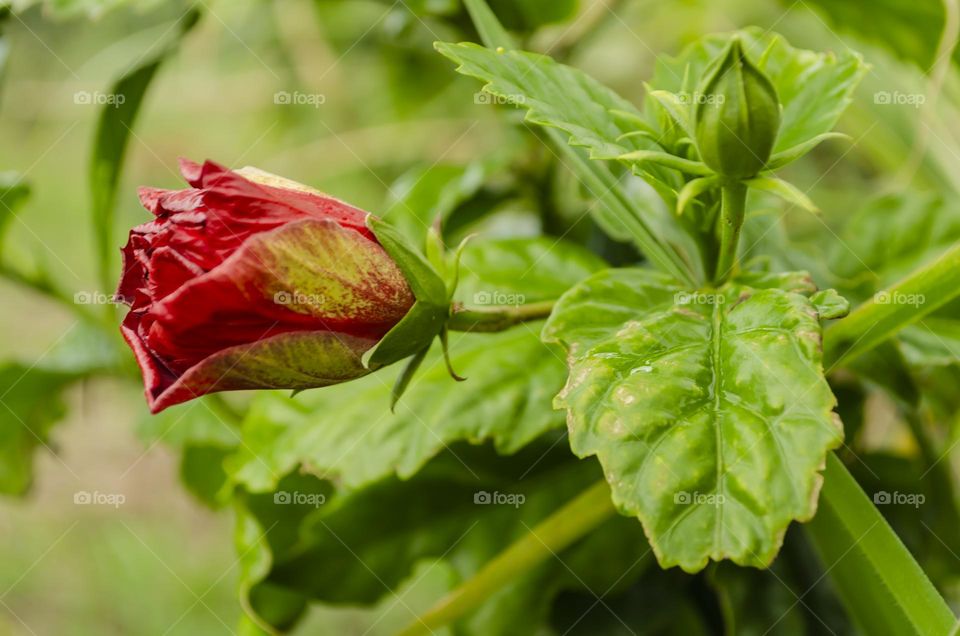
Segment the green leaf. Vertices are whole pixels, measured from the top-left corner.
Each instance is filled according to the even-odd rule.
[[[191,10],[177,20],[177,28],[166,41],[157,48],[157,52],[143,59],[116,81],[108,93],[117,98],[114,102],[104,105],[99,115],[89,170],[89,179],[92,202],[92,215],[95,231],[98,265],[102,284],[108,287],[114,283],[113,256],[116,249],[112,234],[115,205],[123,162],[130,136],[148,88],[160,67],[176,50],[180,41],[198,22],[201,14],[198,10]]]
[[[809,299],[817,311],[821,320],[828,320],[841,318],[845,316],[849,313],[850,305],[848,301],[844,298],[834,289],[826,289],[815,293]]]
[[[789,522],[813,516],[825,453],[842,442],[842,428],[833,410],[836,402],[822,374],[819,315],[807,295],[774,287],[759,289],[733,282],[716,291],[686,290],[645,269],[601,271],[563,296],[544,330],[544,340],[562,343],[569,351],[570,378],[554,404],[568,411],[571,447],[578,456],[598,455],[611,486],[614,501],[623,512],[639,517],[662,567],[677,565],[688,571],[698,571],[710,560],[730,559],[739,564],[765,568],[776,555]]]
[[[830,453],[827,460],[819,512],[807,527],[824,565],[837,585],[839,593],[851,615],[864,632],[873,635],[948,634],[957,619],[900,540],[834,454]]]
[[[189,445],[183,448],[180,463],[180,479],[189,492],[211,509],[218,509],[226,504],[226,488],[228,481],[228,477],[222,466],[224,459],[232,452],[232,448],[214,445]]]
[[[464,0],[464,4],[476,29],[480,35],[483,42],[490,47],[496,47],[513,48],[513,41],[485,0]]]
[[[756,177],[744,182],[749,186],[757,190],[775,195],[790,204],[798,206],[810,212],[818,212],[819,210],[813,202],[803,191],[786,181],[771,177]]]
[[[570,145],[587,147],[590,158],[614,159],[628,152],[657,149],[652,142],[641,137],[623,135],[633,131],[627,116],[614,116],[613,112],[643,117],[632,104],[579,70],[559,64],[548,57],[520,51],[495,51],[473,44],[436,43],[437,50],[458,64],[458,71],[487,82],[483,89],[527,109],[526,121],[552,129],[550,136],[560,142],[565,132]],[[571,151],[566,155],[572,160],[572,168],[584,182],[588,191],[603,204],[591,210],[605,230],[615,238],[634,241],[642,252],[659,266],[683,280],[697,280],[696,249],[677,227],[669,210],[627,196],[608,167],[591,165],[581,152]]]
[[[0,493],[16,495],[26,492],[31,484],[34,451],[41,447],[49,449],[49,434],[52,428],[67,412],[61,394],[73,383],[93,373],[116,368],[120,356],[114,341],[108,339],[99,331],[82,324],[73,327],[50,353],[32,364],[10,362],[0,365]]]
[[[319,479],[309,483],[301,476],[285,478],[278,493],[326,494],[325,501],[317,506],[277,504],[276,493],[244,496],[247,516],[266,532],[271,564],[268,574],[252,582],[251,599],[256,609],[266,604],[256,594],[265,583],[278,590],[329,603],[370,604],[389,597],[414,575],[416,564],[429,560],[433,567],[450,568],[453,586],[470,577],[491,558],[598,477],[596,465],[574,461],[561,445],[551,446],[546,440],[514,457],[498,457],[488,446],[473,448],[458,444],[437,457],[408,481],[387,478],[356,491],[332,493]],[[618,517],[597,528],[596,533],[559,556],[521,574],[498,591],[484,606],[455,625],[457,634],[492,636],[534,632],[544,623],[551,598],[562,589],[590,589],[599,594],[630,581],[644,570],[646,545],[638,526]],[[338,571],[338,577],[315,576],[317,571]],[[357,567],[358,559],[367,567]]]
[[[606,267],[606,263],[591,252],[567,242],[553,238],[542,237],[531,239],[475,239],[464,251],[460,261],[460,281],[454,298],[468,305],[510,305],[557,299],[575,283]]]

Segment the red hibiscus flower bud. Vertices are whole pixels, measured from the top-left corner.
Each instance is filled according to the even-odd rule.
[[[143,376],[147,400],[152,412],[216,391],[271,388],[303,389],[336,384],[368,373],[360,357],[403,318],[415,300],[402,273],[365,225],[368,213],[297,183],[249,167],[235,172],[209,161],[201,165],[181,160],[181,172],[192,188],[181,190],[140,189],[140,200],[156,219],[132,229],[123,252],[124,270],[117,294],[131,307],[120,329],[135,354]]]

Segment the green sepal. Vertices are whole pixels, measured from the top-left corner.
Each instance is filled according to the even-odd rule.
[[[411,380],[421,365],[429,350],[429,345],[412,356],[400,374],[396,379],[391,391],[390,409],[391,413],[395,412],[395,407],[400,398],[408,387]]]
[[[437,305],[418,299],[405,316],[374,346],[365,352],[361,359],[363,365],[367,368],[384,366],[396,362],[412,355],[429,346],[443,328],[449,315],[448,305]]]
[[[464,381],[468,378],[459,375],[453,368],[449,352],[448,330],[445,327],[439,334],[443,356],[447,371],[451,378],[458,382]]]
[[[434,265],[422,254],[410,245],[393,226],[371,215],[366,220],[368,228],[372,231],[383,248],[396,263],[410,286],[416,301],[408,312],[377,344],[363,354],[362,361],[366,368],[388,365],[415,354],[428,347],[443,328],[449,315],[450,300],[446,284]],[[435,230],[434,242],[441,240]],[[440,247],[435,243],[428,253]],[[442,258],[440,252],[435,257]]]
[[[766,170],[776,170],[798,159],[806,154],[822,142],[828,139],[845,139],[849,140],[851,136],[837,132],[828,132],[812,137],[804,142],[782,151],[773,154],[764,168]]]
[[[446,288],[443,278],[423,255],[409,244],[403,236],[389,224],[369,214],[366,223],[384,249],[396,263],[406,279],[417,300],[439,306],[444,306],[448,303]]]
[[[719,179],[715,176],[711,177],[700,177],[687,182],[678,194],[677,198],[676,211],[677,215],[681,215],[688,204],[695,198],[701,194],[720,185]]]
[[[656,151],[640,150],[622,154],[616,157],[618,160],[640,163],[648,162],[657,164],[686,173],[701,176],[709,176],[714,175],[714,172],[704,164],[700,162],[682,158],[668,153]]]
[[[438,222],[433,224],[428,228],[425,240],[424,251],[427,260],[438,274],[445,280],[448,274],[447,267],[444,256],[445,248]]]

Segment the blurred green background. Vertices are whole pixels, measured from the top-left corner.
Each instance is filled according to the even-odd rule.
[[[274,2],[199,2],[204,16],[151,86],[130,144],[120,190],[115,237],[119,248],[127,228],[148,219],[136,196],[135,186],[181,187],[176,158],[213,159],[229,166],[253,165],[306,183],[375,212],[385,210],[394,183],[415,166],[465,162],[497,152],[515,133],[493,107],[476,99],[477,83],[461,77],[431,48],[432,41],[475,38],[464,19],[433,16],[417,2],[279,0]],[[147,416],[139,388],[132,382],[97,379],[69,390],[70,417],[54,431],[48,452],[39,453],[33,487],[26,499],[0,499],[0,634],[232,634],[237,620],[236,564],[229,511],[212,512],[197,504],[177,481],[177,457],[161,443],[142,440],[137,427]],[[98,108],[76,96],[108,93],[111,81],[154,50],[189,6],[178,2],[131,2],[89,19],[83,10],[98,3],[78,3],[80,15],[60,15],[45,6],[22,7],[6,21],[7,60],[0,109],[0,169],[20,172],[32,188],[32,197],[9,224],[8,257],[26,269],[45,268],[66,290],[111,293],[97,284],[87,173]],[[811,190],[831,226],[842,227],[844,212],[859,203],[858,182],[871,189],[878,166],[894,171],[908,154],[918,111],[878,107],[872,93],[894,86],[903,91],[924,81],[921,68],[862,38],[851,37],[805,2],[582,0],[572,18],[542,27],[526,40],[527,48],[560,56],[637,102],[657,54],[675,51],[701,34],[754,24],[781,32],[797,47],[838,50],[851,45],[874,66],[841,128],[855,139],[853,147],[832,146],[791,171],[791,180]],[[0,278],[0,359],[37,360],[76,322],[70,312],[24,288]],[[385,634],[411,619],[405,603],[387,602],[372,610],[316,610],[301,633]],[[953,189],[960,164],[952,132],[935,127],[923,180]],[[122,493],[126,501],[119,507],[74,505],[78,491]],[[924,39],[907,34],[893,46],[904,56],[930,57]],[[786,217],[792,233],[801,239],[813,221],[798,212]],[[952,115],[958,86],[950,77],[939,108]],[[419,583],[408,602],[415,607],[418,590],[427,599],[438,570]],[[312,103],[276,104],[278,91]],[[876,34],[881,41],[898,29]]]

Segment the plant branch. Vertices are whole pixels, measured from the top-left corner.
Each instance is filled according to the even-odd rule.
[[[427,634],[464,616],[479,606],[493,594],[512,582],[520,575],[564,549],[614,515],[615,509],[611,499],[609,485],[604,481],[599,481],[545,519],[489,562],[476,574],[462,585],[448,594],[429,610],[401,632],[399,636],[416,636]]]
[[[455,304],[446,327],[452,331],[473,332],[500,332],[523,322],[546,319],[552,311],[555,301],[551,300],[513,306],[495,306],[480,308],[468,308]]]
[[[734,181],[726,183],[721,187],[720,250],[714,277],[715,284],[719,285],[726,281],[735,269],[740,234],[744,219],[747,186],[742,183]]]

